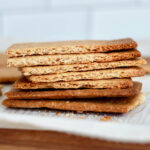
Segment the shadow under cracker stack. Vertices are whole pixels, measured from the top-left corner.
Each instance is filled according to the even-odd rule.
[[[15,44],[7,49],[7,54],[8,58],[7,63],[9,67],[16,67],[20,69],[22,73],[22,77],[15,82],[11,91],[4,94],[9,98],[5,100],[1,103],[6,107],[23,108],[47,108],[61,110],[71,110],[79,112],[86,112],[84,111],[98,112],[126,113],[132,110],[136,107],[144,102],[144,94],[141,92],[142,84],[138,82],[133,82],[131,78],[134,77],[144,76],[145,72],[140,66],[146,64],[146,61],[141,57],[141,53],[137,49],[137,43],[128,37],[127,39],[123,39],[107,41],[92,40],[72,41],[53,42],[41,43],[33,43]]]

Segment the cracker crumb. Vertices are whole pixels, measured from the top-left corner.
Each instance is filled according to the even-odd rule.
[[[60,112],[58,112],[57,111],[56,116],[60,116]]]
[[[69,118],[72,118],[73,115],[71,114],[69,114]]]
[[[112,119],[112,117],[110,116],[102,116],[104,117],[100,118],[100,121],[108,121]]]
[[[78,117],[81,119],[85,119],[85,116],[80,116],[82,117]]]
[[[83,116],[81,117],[79,118],[81,119],[85,119],[85,117]]]
[[[97,118],[98,116],[99,115],[94,115],[94,118]]]

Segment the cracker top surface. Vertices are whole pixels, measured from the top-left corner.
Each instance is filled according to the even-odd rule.
[[[89,40],[71,41],[66,41],[52,42],[48,42],[30,43],[25,43],[15,44],[9,47],[7,50],[8,57],[16,57],[30,55],[36,55],[55,54],[59,54],[76,53],[80,53],[99,52],[104,52],[116,50],[127,49],[132,49],[137,47],[137,43],[133,40],[130,38],[124,38],[126,39],[112,40]]]

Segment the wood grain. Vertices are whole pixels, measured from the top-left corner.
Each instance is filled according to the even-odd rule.
[[[54,150],[92,150],[90,149],[97,150],[146,150],[150,150],[150,144],[137,144],[121,143],[106,141],[105,140],[93,139],[87,137],[83,137],[70,134],[63,133],[51,131],[43,131],[27,130],[23,130],[5,129],[0,129],[0,150],[49,150],[47,149]]]

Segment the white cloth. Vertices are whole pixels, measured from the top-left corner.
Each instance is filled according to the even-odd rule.
[[[150,76],[144,76],[146,77],[135,78],[135,80],[140,80],[143,84],[143,92],[147,93],[146,99],[145,103],[134,110],[126,114],[120,114],[120,115],[96,113],[78,114],[70,112],[63,112],[62,111],[60,115],[56,115],[56,111],[49,110],[45,109],[14,109],[6,108],[0,104],[0,128],[34,129],[62,131],[64,132],[77,134],[80,135],[104,139],[109,140],[127,142],[134,142],[145,143],[150,142],[150,100],[149,102],[150,97],[148,93],[150,90]],[[100,121],[100,119],[103,115],[112,116],[111,120],[107,122]],[[9,90],[11,86],[4,86],[3,93]],[[73,114],[71,119],[71,114]],[[4,99],[4,97],[1,98]]]

